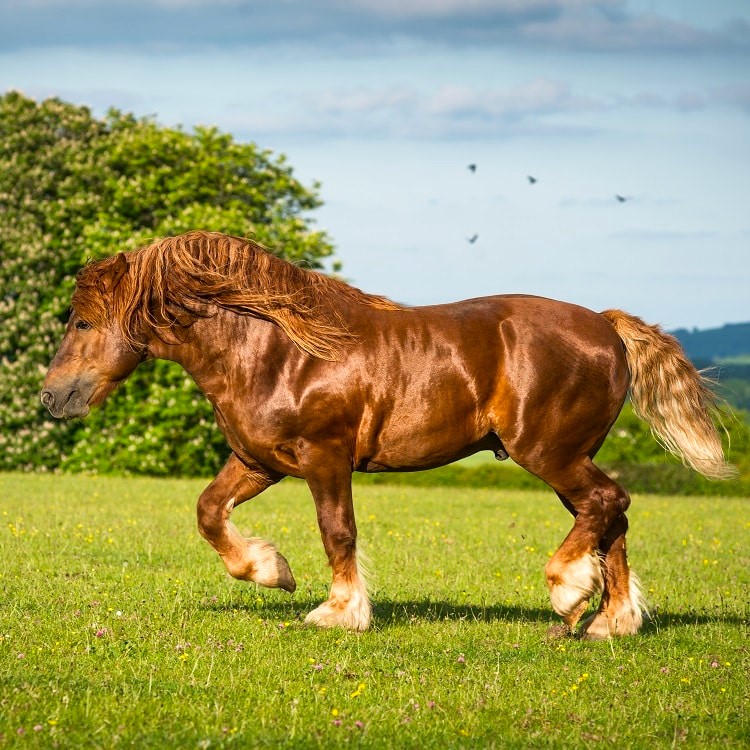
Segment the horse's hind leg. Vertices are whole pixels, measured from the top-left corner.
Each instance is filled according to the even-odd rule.
[[[574,526],[545,569],[553,609],[561,616],[569,630],[573,631],[588,605],[589,600],[603,590],[607,580],[602,568],[600,557],[600,548],[607,532],[619,516],[623,517],[630,501],[625,491],[591,463],[590,459],[585,459],[582,463],[566,470],[542,476],[556,491],[575,518]]]
[[[635,634],[640,628],[643,618],[644,603],[641,594],[638,579],[628,567],[625,542],[628,522],[623,512],[613,522],[607,531],[600,545],[604,586],[598,611],[584,622],[581,629],[582,637],[590,639],[602,639],[617,635]]]
[[[281,588],[290,592],[295,591],[296,583],[286,560],[269,541],[259,538],[245,539],[228,519],[234,507],[255,496],[280,479],[279,475],[274,478],[259,466],[246,466],[233,453],[219,474],[200,496],[197,508],[198,524],[201,535],[211,544],[220,556],[230,574],[237,579],[257,582],[263,586]]]

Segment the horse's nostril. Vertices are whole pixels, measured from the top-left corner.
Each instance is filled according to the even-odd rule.
[[[41,392],[41,401],[44,406],[49,409],[54,405],[55,400],[54,396],[51,391],[45,390]]]

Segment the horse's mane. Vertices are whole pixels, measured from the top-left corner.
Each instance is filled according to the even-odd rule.
[[[275,256],[254,241],[212,232],[195,231],[159,240],[148,246],[125,254],[128,269],[111,292],[107,291],[106,277],[114,272],[118,256],[91,263],[79,272],[72,303],[78,315],[94,325],[103,325],[112,320],[117,322],[131,345],[138,346],[139,333],[152,329],[165,340],[182,341],[195,319],[215,315],[219,308],[268,320],[278,324],[300,349],[318,358],[339,359],[343,346],[356,340],[342,316],[341,302],[351,302],[382,309],[400,309],[399,305],[383,297],[367,294],[337,279],[300,267]]]

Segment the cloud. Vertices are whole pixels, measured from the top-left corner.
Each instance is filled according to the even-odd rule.
[[[305,101],[317,114],[327,114],[333,116],[363,115],[370,116],[382,111],[411,109],[415,104],[418,98],[416,91],[408,87],[396,86],[376,89],[361,88],[342,90],[329,90],[305,97]]]
[[[529,83],[506,90],[490,89],[480,90],[465,86],[443,86],[425,102],[427,111],[438,116],[491,118],[509,121],[521,119],[528,116],[534,116],[575,111],[588,111],[600,108],[599,104],[591,98],[574,95],[567,84],[545,78],[538,78]]]
[[[409,113],[439,119],[488,119],[510,121],[541,115],[597,109],[602,105],[590,98],[574,95],[567,84],[546,78],[538,78],[525,84],[505,89],[497,88],[480,88],[464,85],[447,84],[428,92],[420,92],[413,88],[400,86],[330,90],[305,97],[305,107],[313,109],[316,113],[334,116],[364,115],[369,117],[388,111],[402,115]]]
[[[526,18],[557,13],[570,4],[569,0],[339,0],[331,4],[340,8],[353,6],[376,15],[394,18],[444,18],[462,16],[493,15],[497,16]]]
[[[567,7],[585,5],[618,5],[622,0],[316,0],[313,10],[322,15],[328,12],[342,12],[353,9],[356,13],[387,18],[440,18],[482,14],[509,17],[536,17],[540,14],[559,12]],[[82,8],[86,10],[137,6],[140,12],[163,8],[176,9],[195,7],[210,9],[222,6],[233,6],[257,11],[257,4],[248,0],[9,0],[0,0],[0,9],[14,11],[29,9]],[[312,4],[307,0],[277,0],[276,4],[281,11],[297,11]]]
[[[684,89],[674,94],[667,95],[651,91],[643,91],[630,95],[616,97],[611,104],[611,108],[628,108],[637,107],[683,111],[703,110],[719,106],[737,109],[750,113],[750,84],[733,84],[721,86],[713,86],[691,89]]]
[[[17,11],[25,9],[36,9],[53,10],[57,8],[66,9],[81,8],[90,11],[94,9],[111,9],[123,6],[140,6],[142,10],[161,7],[172,8],[231,6],[240,6],[247,3],[243,0],[135,0],[131,3],[120,0],[0,0],[0,10],[7,11]]]
[[[522,85],[505,88],[481,88],[445,84],[427,92],[404,86],[333,88],[313,93],[283,95],[261,112],[254,112],[238,114],[227,123],[234,132],[309,135],[324,137],[356,136],[448,139],[457,138],[505,138],[528,132],[558,134],[562,131],[575,135],[581,127],[547,123],[547,118],[599,109],[602,105],[594,99],[576,95],[567,85],[551,79],[539,78]]]
[[[572,50],[578,49],[612,53],[633,52],[689,53],[704,52],[722,53],[729,52],[750,52],[750,29],[744,20],[731,20],[718,29],[707,29],[659,15],[629,13],[622,7],[606,8],[593,5],[569,9],[558,17],[554,23],[533,23],[522,29],[526,41]]]
[[[318,0],[281,0],[263,3],[246,0],[0,0],[0,47],[5,50],[49,46],[131,46],[141,48],[250,47],[305,43],[314,50],[337,47],[351,54],[393,43],[396,39],[410,39],[428,45],[530,47],[548,50],[615,52],[640,51],[683,53],[750,53],[750,25],[746,18],[727,18],[716,28],[704,28],[668,17],[632,11],[625,0]]]
[[[711,101],[731,107],[737,107],[750,114],[750,84],[736,84],[712,88],[709,93],[709,97]]]
[[[595,124],[592,115],[623,112],[629,115],[635,110],[646,108],[680,112],[691,110],[727,107],[750,113],[750,86],[741,85],[684,90],[673,95],[644,91],[625,97],[592,96],[577,92],[568,83],[541,76],[514,87],[478,87],[448,83],[425,91],[405,85],[333,87],[313,92],[284,92],[265,104],[263,111],[254,111],[234,117],[223,124],[246,134],[270,134],[279,133],[327,138],[344,136],[449,139],[506,139],[522,135],[580,137],[602,132],[603,124]]]

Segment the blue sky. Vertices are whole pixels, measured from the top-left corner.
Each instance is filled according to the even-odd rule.
[[[667,327],[713,327],[750,318],[750,2],[723,0],[320,0],[213,0],[0,0],[0,90],[17,89],[38,99],[54,95],[102,113],[110,106],[157,118],[164,125],[214,124],[236,136],[285,153],[303,182],[321,181],[324,205],[315,218],[334,240],[345,275],[359,287],[417,305],[497,293],[530,293],[564,299],[596,309],[620,307]]]

